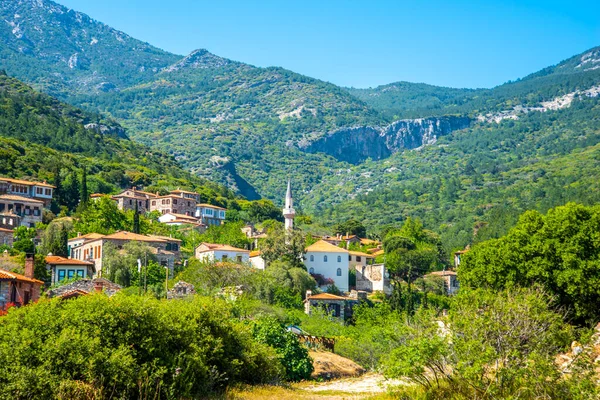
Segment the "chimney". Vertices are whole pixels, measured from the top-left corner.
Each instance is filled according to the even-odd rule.
[[[95,279],[93,283],[95,293],[102,293],[103,291],[103,285],[101,280]]]
[[[81,232],[77,232],[77,237],[81,237]]]
[[[34,254],[28,253],[25,258],[25,273],[24,275],[28,278],[34,278],[34,265],[35,263]]]

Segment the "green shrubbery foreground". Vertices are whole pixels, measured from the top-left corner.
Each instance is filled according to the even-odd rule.
[[[163,301],[145,297],[117,295],[111,298],[100,295],[91,295],[68,301],[43,300],[34,305],[12,310],[0,320],[0,399],[89,398],[198,398],[223,389],[228,385],[238,383],[272,383],[287,379],[306,379],[313,370],[307,353],[293,336],[289,336],[281,325],[272,320],[241,321],[232,315],[232,309],[225,301],[200,297],[187,301]]]

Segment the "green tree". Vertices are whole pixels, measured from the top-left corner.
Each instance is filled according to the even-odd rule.
[[[89,201],[89,195],[87,183],[87,168],[83,165],[81,176],[81,196],[80,203],[83,207],[87,206],[87,205]]]
[[[277,223],[267,231],[267,237],[258,244],[261,251],[261,255],[268,266],[275,261],[281,261],[297,268],[305,269],[302,256],[305,250],[305,237],[301,231],[296,230],[290,231],[286,231],[283,224]]]
[[[600,224],[600,206],[587,207],[573,203],[551,209],[545,216],[532,210],[524,213],[515,227],[504,237],[479,243],[463,256],[458,272],[461,286],[499,289],[519,286],[528,287],[538,283],[543,285],[545,289],[556,295],[560,304],[570,310],[578,323],[596,323],[600,317],[600,287],[597,283],[600,279],[600,243],[598,231]]]
[[[50,223],[42,235],[42,244],[41,242],[42,253],[46,255],[50,253],[57,256],[66,257],[68,256],[68,240],[69,232],[73,226],[70,220],[63,219],[59,220],[56,220]]]
[[[362,238],[366,238],[366,229],[364,225],[359,221],[353,218],[346,221],[335,226],[334,229],[335,233],[338,234],[347,235],[345,234],[355,235]]]
[[[133,218],[133,227],[132,232],[138,234],[140,233],[140,217],[139,212],[137,199],[135,202],[135,208]]]

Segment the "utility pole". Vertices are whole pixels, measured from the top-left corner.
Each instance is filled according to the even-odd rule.
[[[168,284],[169,270],[168,266],[164,266],[166,274],[165,283],[165,297],[167,297],[168,288]]]

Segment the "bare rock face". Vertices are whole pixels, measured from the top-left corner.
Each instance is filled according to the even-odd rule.
[[[471,125],[472,121],[469,117],[448,116],[446,117],[439,117],[399,120],[383,128],[367,126],[344,128],[331,132],[312,141],[303,141],[298,145],[309,153],[322,152],[330,155],[341,161],[357,164],[362,162],[369,158],[376,160],[387,158],[392,154],[407,149],[413,149],[428,145],[434,144],[439,137],[447,135],[457,130],[464,129]]]

